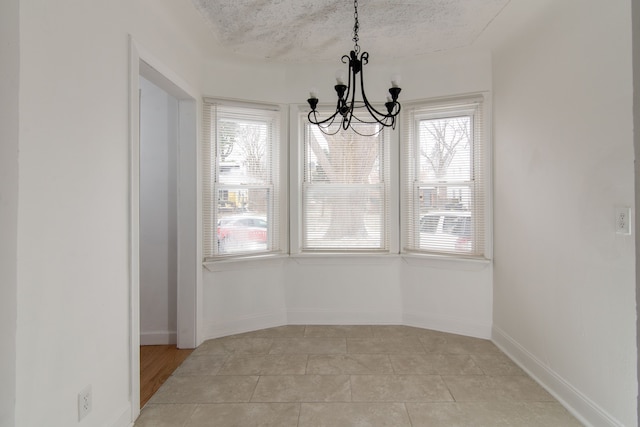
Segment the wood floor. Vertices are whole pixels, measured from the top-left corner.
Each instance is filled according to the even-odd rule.
[[[193,349],[179,349],[174,345],[150,345],[150,346],[140,346],[140,372],[141,376],[140,381],[140,402],[142,408],[153,395],[181,363],[192,353]]]

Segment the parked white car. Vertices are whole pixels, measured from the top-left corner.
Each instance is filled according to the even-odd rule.
[[[440,252],[471,252],[473,234],[472,229],[471,212],[467,211],[431,211],[421,216],[420,221],[420,248]]]

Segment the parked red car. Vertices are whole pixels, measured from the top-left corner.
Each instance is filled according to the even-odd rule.
[[[264,217],[243,215],[224,217],[218,220],[217,229],[218,248],[220,253],[227,252],[234,252],[246,250],[266,249],[268,224]]]

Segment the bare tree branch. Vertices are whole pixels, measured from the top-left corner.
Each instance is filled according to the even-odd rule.
[[[426,120],[421,123],[421,129],[425,130],[431,137],[433,144],[429,149],[429,144],[420,144],[420,154],[427,161],[437,180],[444,178],[451,163],[455,157],[459,147],[468,145],[470,140],[470,126],[468,118],[464,117],[453,118]]]

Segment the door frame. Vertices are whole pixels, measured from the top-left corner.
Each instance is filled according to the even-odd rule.
[[[130,358],[129,362],[131,417],[132,422],[140,415],[140,249],[140,128],[139,77],[142,76],[178,99],[177,190],[177,343],[178,348],[194,348],[200,343],[201,313],[202,272],[198,262],[201,258],[201,192],[198,120],[201,108],[197,92],[138,44],[133,37],[129,36],[129,234],[129,294]]]

